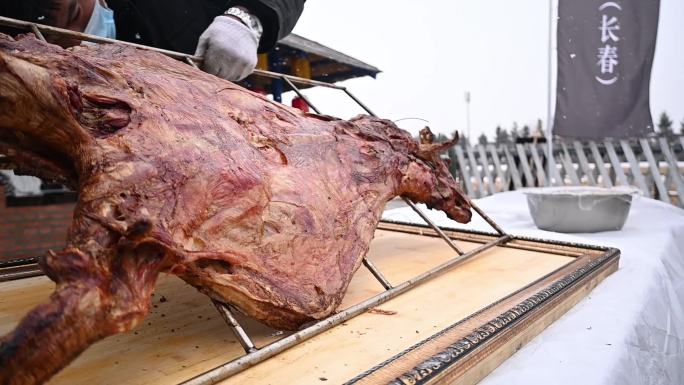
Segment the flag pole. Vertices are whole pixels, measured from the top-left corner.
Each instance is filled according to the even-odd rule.
[[[547,111],[546,130],[547,146],[548,154],[547,152],[548,175],[548,185],[552,186],[552,179],[555,173],[553,171],[555,167],[555,161],[553,155],[553,147],[552,112],[551,99],[552,101],[552,67],[553,53],[552,48],[553,24],[553,6],[554,0],[549,0],[548,36],[548,58],[547,81]]]
[[[471,136],[470,123],[470,91],[466,91],[465,94],[466,109],[467,121],[467,131],[468,143],[473,143],[472,140]]]

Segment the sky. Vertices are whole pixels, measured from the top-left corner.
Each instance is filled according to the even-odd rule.
[[[449,1],[359,0],[336,1],[310,0],[293,32],[316,41],[380,68],[382,72],[374,79],[367,77],[349,80],[342,83],[379,116],[393,120],[416,117],[427,120],[433,131],[448,134],[457,130],[466,135],[467,117],[464,94],[467,90],[471,93],[470,114],[471,137],[484,133],[492,138],[497,124],[508,129],[514,124],[535,126],[537,119],[547,120],[549,9],[549,0],[453,0]],[[659,27],[651,84],[651,108],[655,121],[662,111],[667,111],[678,129],[684,117],[684,0],[661,0]],[[345,118],[364,112],[340,91],[316,88],[304,91],[323,113]],[[403,120],[396,123],[414,134],[426,124],[419,120]],[[553,53],[552,86],[555,90],[555,39],[552,45]],[[557,8],[557,0],[554,4],[554,16]]]

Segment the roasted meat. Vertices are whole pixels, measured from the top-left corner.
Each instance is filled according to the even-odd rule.
[[[42,383],[96,340],[134,328],[146,315],[159,271],[177,275],[213,299],[232,304],[246,314],[275,328],[292,329],[333,314],[367,251],[386,201],[400,195],[443,211],[458,222],[470,221],[470,206],[438,154],[456,142],[419,144],[390,121],[364,116],[346,120],[300,112],[159,54],[120,45],[87,45],[64,50],[26,35],[15,40],[0,34],[0,151],[19,172],[65,183],[79,193],[66,249],[47,255],[42,262],[45,272],[58,286],[48,301],[32,310],[11,333],[0,340],[0,384]]]

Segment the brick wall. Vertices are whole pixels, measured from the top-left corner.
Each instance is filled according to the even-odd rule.
[[[48,249],[56,251],[60,250],[65,246],[67,228],[71,224],[74,203],[42,204],[8,207],[2,184],[0,184],[0,260],[5,260],[29,257],[43,256]]]

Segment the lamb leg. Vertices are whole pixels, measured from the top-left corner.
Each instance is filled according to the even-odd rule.
[[[0,340],[0,385],[26,384],[38,384],[44,382],[73,359],[89,345],[107,335],[99,320],[102,311],[103,292],[97,287],[73,284],[58,288],[47,302],[36,307],[25,317],[14,331]]]
[[[68,249],[61,253],[49,255],[45,263],[46,273],[58,283],[56,289],[47,302],[36,307],[21,321],[14,331],[0,339],[0,385],[39,384],[46,381],[94,342],[113,334],[132,330],[148,313],[151,294],[159,271],[159,253],[147,246],[133,251],[125,252],[118,251],[110,263],[105,264],[76,249]]]

